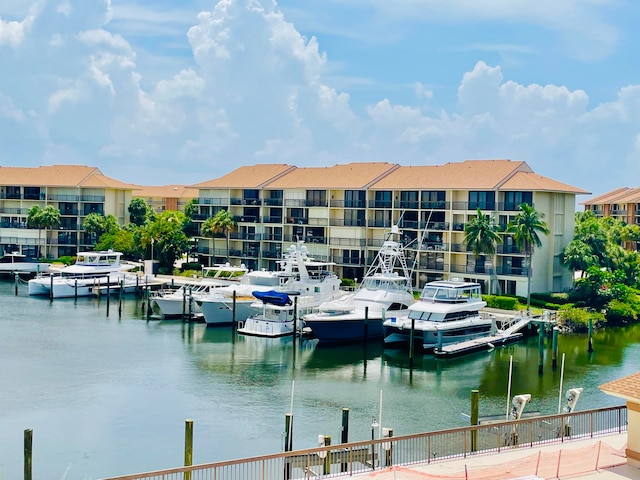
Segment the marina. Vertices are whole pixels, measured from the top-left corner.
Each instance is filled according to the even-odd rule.
[[[229,327],[208,327],[202,324],[147,319],[143,297],[126,296],[121,314],[106,309],[106,298],[48,299],[29,296],[23,285],[15,296],[13,281],[0,282],[0,307],[2,314],[0,345],[4,387],[0,393],[0,470],[5,478],[19,478],[22,471],[22,435],[26,428],[34,429],[34,478],[64,478],[68,480],[105,477],[179,466],[184,462],[184,421],[194,420],[194,464],[283,452],[285,415],[293,411],[293,448],[314,448],[321,433],[339,441],[342,408],[350,408],[349,441],[370,440],[372,419],[400,436],[468,425],[460,415],[470,411],[470,390],[479,389],[481,416],[504,411],[510,357],[513,361],[512,395],[531,394],[528,408],[547,414],[557,413],[560,370],[551,367],[550,351],[546,350],[543,375],[537,373],[537,337],[529,337],[509,346],[444,360],[431,354],[416,355],[411,369],[406,350],[384,348],[382,342],[322,347],[314,339],[266,338],[238,335]],[[566,353],[565,388],[583,387],[578,410],[618,405],[617,400],[599,391],[598,384],[636,372],[640,349],[640,328],[636,326],[622,330],[598,332],[593,337],[594,352],[588,353],[585,335],[560,336],[560,351]]]

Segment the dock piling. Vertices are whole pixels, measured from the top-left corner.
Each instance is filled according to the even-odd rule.
[[[26,429],[24,432],[24,480],[32,480],[32,447],[33,433],[32,429]]]
[[[191,466],[193,463],[193,420],[187,419],[185,422],[185,445],[184,466]],[[184,480],[191,480],[191,472],[187,470],[184,474]]]

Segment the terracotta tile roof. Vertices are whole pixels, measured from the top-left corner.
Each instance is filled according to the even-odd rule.
[[[54,165],[50,166],[28,167],[0,167],[0,184],[8,186],[25,186],[91,188],[105,188],[132,189],[133,185],[121,182],[110,177],[104,176],[98,168],[94,167],[75,165]]]
[[[251,166],[242,166],[221,177],[192,185],[190,187],[201,188],[262,188],[268,182],[277,178],[286,173],[296,169],[297,167],[284,164],[258,164]]]
[[[165,185],[163,186],[136,186],[132,193],[133,197],[148,198],[198,198],[198,190],[190,187],[191,186],[179,185]]]
[[[267,188],[285,189],[289,188],[328,189],[364,189],[381,177],[399,168],[399,165],[383,162],[355,162],[327,167],[306,167],[298,168],[269,183]]]
[[[622,398],[635,403],[640,403],[640,372],[638,372],[627,376],[604,384],[599,386],[600,390],[607,394],[617,397]]]
[[[590,198],[579,204],[582,205],[602,205],[610,203],[614,203],[619,198],[629,194],[630,187],[621,187],[606,193],[603,193],[595,197]]]
[[[515,191],[529,190],[581,194],[590,194],[590,192],[543,176],[532,172],[518,172],[500,186],[500,190]]]
[[[505,180],[518,171],[531,172],[530,168],[524,161],[498,160],[468,160],[461,162],[451,162],[437,166],[404,166],[397,169],[374,184],[372,188],[377,190],[384,189],[437,189],[441,190],[456,189],[465,190],[469,189],[490,190],[498,188]]]

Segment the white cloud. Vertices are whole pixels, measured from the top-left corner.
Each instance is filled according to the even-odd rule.
[[[111,8],[110,3],[68,0],[43,7],[19,42],[0,45],[18,53],[8,56],[3,68],[16,73],[19,83],[0,75],[0,157],[17,159],[17,164],[74,162],[100,166],[105,173],[126,181],[142,183],[198,182],[224,174],[242,163],[271,162],[310,165],[376,160],[412,164],[438,164],[470,158],[510,158],[528,161],[536,172],[587,188],[597,180],[600,191],[617,186],[611,173],[623,167],[638,172],[640,149],[640,85],[621,88],[615,100],[592,106],[587,92],[561,85],[529,83],[508,79],[500,66],[478,61],[461,77],[455,100],[447,107],[437,86],[408,80],[416,96],[400,103],[380,97],[363,110],[354,110],[351,91],[338,89],[328,56],[316,39],[303,36],[272,3],[253,0],[221,0],[210,10],[193,16],[194,25],[184,31],[193,56],[150,77],[143,63],[150,54],[125,34],[112,30],[108,17],[144,17],[132,9]],[[489,11],[499,3],[488,2]]]

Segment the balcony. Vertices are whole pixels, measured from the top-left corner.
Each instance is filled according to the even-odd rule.
[[[283,206],[283,199],[281,198],[267,198],[265,199],[264,200],[264,205],[269,206]]]
[[[105,197],[103,196],[88,195],[84,195],[80,197],[80,201],[83,202],[87,202],[91,203],[93,202],[98,203],[102,203],[105,201]]]
[[[283,222],[283,217],[281,216],[264,216],[263,219],[263,223],[276,224],[282,224]]]
[[[312,199],[307,199],[305,202],[305,206],[308,207],[325,207],[325,209],[328,205],[328,203],[326,199],[322,200],[323,199],[316,199],[310,200]]]
[[[447,269],[447,265],[444,261],[440,261],[436,260],[423,261],[419,262],[418,267],[419,270],[427,270],[444,271]]]
[[[244,215],[240,216],[234,216],[233,218],[235,222],[240,223],[259,223],[260,221],[260,217],[258,216],[247,216]]]
[[[443,210],[448,210],[450,207],[450,202],[442,201],[425,201],[421,202],[421,209]]]
[[[233,205],[261,205],[261,201],[260,199],[250,198],[231,198],[230,200],[230,204]]]
[[[262,234],[262,240],[265,241],[275,241],[280,242],[284,239],[282,234]]]
[[[331,255],[331,261],[337,264],[346,265],[351,265],[364,266],[363,262],[360,258],[352,257],[347,257],[340,255]]]
[[[366,246],[367,241],[364,239],[345,238],[337,237],[331,237],[329,242],[332,246],[349,247],[362,247]]]
[[[236,240],[253,241],[257,241],[261,240],[261,234],[257,233],[248,233],[236,232],[232,232],[230,235],[230,239]]]
[[[418,229],[419,227],[419,221],[403,220],[399,223],[399,228],[406,229]]]
[[[362,200],[363,201],[357,200],[330,200],[330,207],[347,208],[351,208],[362,209],[366,208],[366,201]]]
[[[498,210],[503,211],[519,211],[519,205],[523,203],[526,203],[533,207],[533,205],[528,202],[500,202],[498,205]]]
[[[495,201],[491,202],[453,202],[453,210],[462,210],[475,211],[479,208],[482,210],[495,210],[496,206],[496,202]]]
[[[420,204],[420,202],[416,200],[414,201],[397,201],[396,204],[396,208],[405,209],[418,209]]]
[[[286,222],[288,224],[293,224],[304,225],[308,224],[309,220],[308,218],[304,217],[287,217]]]
[[[227,205],[230,203],[230,199],[226,198],[216,198],[200,197],[198,200],[198,204],[201,205],[214,205],[218,206],[223,205]]]
[[[278,251],[264,250],[262,252],[262,256],[263,258],[274,259],[278,259],[282,257],[282,253]]]
[[[368,202],[369,208],[382,209],[388,209],[392,208],[392,201],[390,200],[371,200]]]
[[[440,242],[424,242],[422,245],[421,250],[424,251],[440,251],[440,252],[449,250],[448,249],[448,244]]]
[[[366,226],[366,221],[363,219],[337,219],[333,218],[328,222],[332,226],[341,226],[358,227],[362,227]]]
[[[474,274],[489,275],[493,274],[493,268],[488,268],[484,266],[478,265],[451,265],[451,272],[455,273]]]
[[[392,224],[391,220],[370,220],[366,223],[368,227],[387,228],[391,228]]]
[[[520,254],[522,253],[518,247],[514,245],[509,245],[499,244],[496,249],[496,253],[501,254]]]
[[[429,230],[445,231],[449,230],[449,226],[450,226],[449,222],[428,222],[430,223],[426,224],[426,229]],[[421,227],[424,228],[425,226],[424,222],[421,222]]]
[[[508,267],[502,266],[504,267],[497,267],[495,272],[499,275],[522,276],[528,276],[528,267]]]

